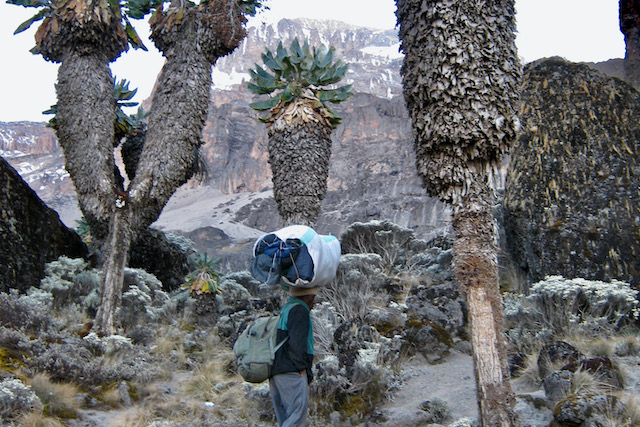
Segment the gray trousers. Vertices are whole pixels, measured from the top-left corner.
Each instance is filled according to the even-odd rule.
[[[277,419],[278,425],[282,427],[301,427],[306,426],[306,422],[308,406],[308,389],[307,376],[296,372],[275,375],[269,380],[271,398]]]

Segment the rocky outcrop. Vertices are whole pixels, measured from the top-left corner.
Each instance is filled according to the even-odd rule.
[[[14,167],[20,175],[38,194],[44,201],[58,197],[75,193],[75,188],[69,177],[68,173],[64,168],[64,157],[54,132],[51,128],[46,127],[44,123],[22,122],[4,123],[0,121],[0,155]]]
[[[162,284],[164,291],[171,291],[177,289],[185,283],[185,278],[194,266],[189,257],[194,255],[195,251],[184,242],[174,238],[169,239],[163,232],[152,229],[146,229],[130,247],[129,258],[129,267],[142,269],[154,275]]]
[[[637,160],[640,150],[640,126],[638,119],[640,96],[631,86],[618,79],[609,77],[584,65],[566,62],[558,57],[530,63],[525,69],[521,115],[523,130],[512,156],[506,182],[504,203],[507,240],[513,257],[533,283],[549,275],[607,281],[614,279],[630,282],[637,289],[640,284],[640,165]]]
[[[0,242],[0,291],[6,292],[12,288],[25,291],[32,286],[38,287],[41,280],[44,276],[45,263],[52,261],[63,255],[71,257],[86,257],[88,253],[86,246],[77,234],[62,224],[57,213],[45,205],[12,167],[4,159],[0,157],[0,234],[2,238]]]

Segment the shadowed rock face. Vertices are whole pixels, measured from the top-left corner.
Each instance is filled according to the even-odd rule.
[[[620,80],[608,77],[584,65],[569,63],[557,57],[530,63],[525,69],[521,113],[523,127],[519,142],[513,151],[505,189],[505,226],[509,247],[514,258],[532,281],[543,279],[547,275],[558,274],[568,278],[580,277],[595,280],[619,279],[628,282],[638,290],[640,283],[640,166],[637,159],[640,153],[639,94],[629,85]]]
[[[19,175],[4,159],[0,157],[0,237],[0,291],[5,292],[12,288],[25,291],[31,286],[37,286],[44,275],[44,264],[64,255],[71,257],[86,257],[88,252],[86,246],[77,234],[62,224],[57,213],[45,205]]]

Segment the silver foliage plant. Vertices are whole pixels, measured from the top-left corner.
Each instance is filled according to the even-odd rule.
[[[509,294],[505,296],[505,308],[504,312],[509,336],[514,344],[519,347],[526,347],[548,342],[562,334],[575,332],[589,336],[608,335],[618,330],[630,321],[637,320],[640,315],[640,304],[638,300],[638,291],[633,290],[628,283],[615,280],[607,282],[588,280],[580,278],[566,279],[560,276],[549,276],[544,280],[534,284],[528,296]]]
[[[7,378],[0,382],[0,417],[5,419],[24,411],[29,411],[42,408],[42,404],[40,400],[30,387],[26,386],[18,379],[11,379]]]
[[[40,290],[33,289],[29,291],[30,297],[41,301],[51,301],[53,309],[58,309],[65,305],[74,305],[83,310],[96,310],[100,302],[100,270],[89,268],[86,261],[62,256],[57,260],[47,264],[45,268],[46,275],[41,282]],[[171,300],[168,294],[162,290],[162,284],[155,276],[139,269],[126,268],[124,274],[124,291],[122,295],[122,325],[134,325],[142,321],[157,321],[173,310],[175,302]]]

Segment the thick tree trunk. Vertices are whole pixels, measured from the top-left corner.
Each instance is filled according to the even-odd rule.
[[[96,239],[101,242],[108,233],[107,226],[114,208],[115,198],[114,159],[113,147],[114,135],[114,122],[116,118],[116,106],[113,89],[114,83],[108,64],[108,59],[101,55],[82,55],[71,51],[63,60],[58,70],[57,95],[57,116],[58,126],[57,135],[65,156],[65,166],[75,186],[80,207]]]
[[[313,226],[319,215],[322,201],[326,195],[329,166],[331,151],[331,126],[319,120],[305,122],[301,120],[288,126],[284,125],[285,119],[279,119],[269,129],[269,162],[271,167],[274,190],[274,195],[280,215],[286,225],[299,224]],[[297,108],[292,104],[291,109]]]
[[[460,205],[455,207],[453,224],[456,237],[454,244],[454,270],[459,283],[466,296],[469,312],[469,323],[482,425],[486,427],[501,426],[515,426],[517,418],[514,409],[515,400],[509,381],[509,375],[506,363],[506,346],[503,322],[502,298],[499,289],[496,237],[496,226],[492,213],[492,204],[493,196],[487,184],[478,184],[476,180],[471,193],[463,198]]]
[[[491,208],[492,195],[486,182],[497,172],[503,156],[516,139],[519,122],[516,113],[521,74],[515,43],[515,9],[513,0],[505,0],[488,2],[479,0],[396,0],[401,43],[405,57],[401,71],[403,78],[403,92],[415,132],[416,166],[429,194],[453,205],[456,237],[454,245],[454,266],[459,283],[466,292],[469,305],[469,319],[477,379],[478,395],[482,423],[486,427],[515,425],[514,397],[507,379],[506,356],[503,339],[501,298],[498,287],[497,252]]]
[[[93,328],[102,334],[110,334],[115,331],[128,252],[133,238],[157,218],[173,192],[193,175],[203,127],[206,120],[211,82],[211,65],[220,57],[232,52],[244,38],[246,18],[236,0],[210,0],[195,6],[176,2],[167,10],[158,10],[150,21],[153,40],[167,59],[158,82],[149,122],[149,131],[127,196],[114,175],[114,149],[116,106],[113,89],[114,84],[108,64],[116,59],[128,46],[127,35],[118,14],[113,12],[114,5],[80,0],[76,2],[55,2],[55,13],[45,19],[36,34],[36,42],[44,59],[61,63],[58,81],[58,137],[65,153],[66,166],[76,187],[81,208],[96,238],[103,241],[103,267],[102,300]]]
[[[626,49],[624,62],[624,66],[626,81],[633,85],[638,90],[640,90],[640,0],[620,0],[619,5],[620,30],[624,34]]]

